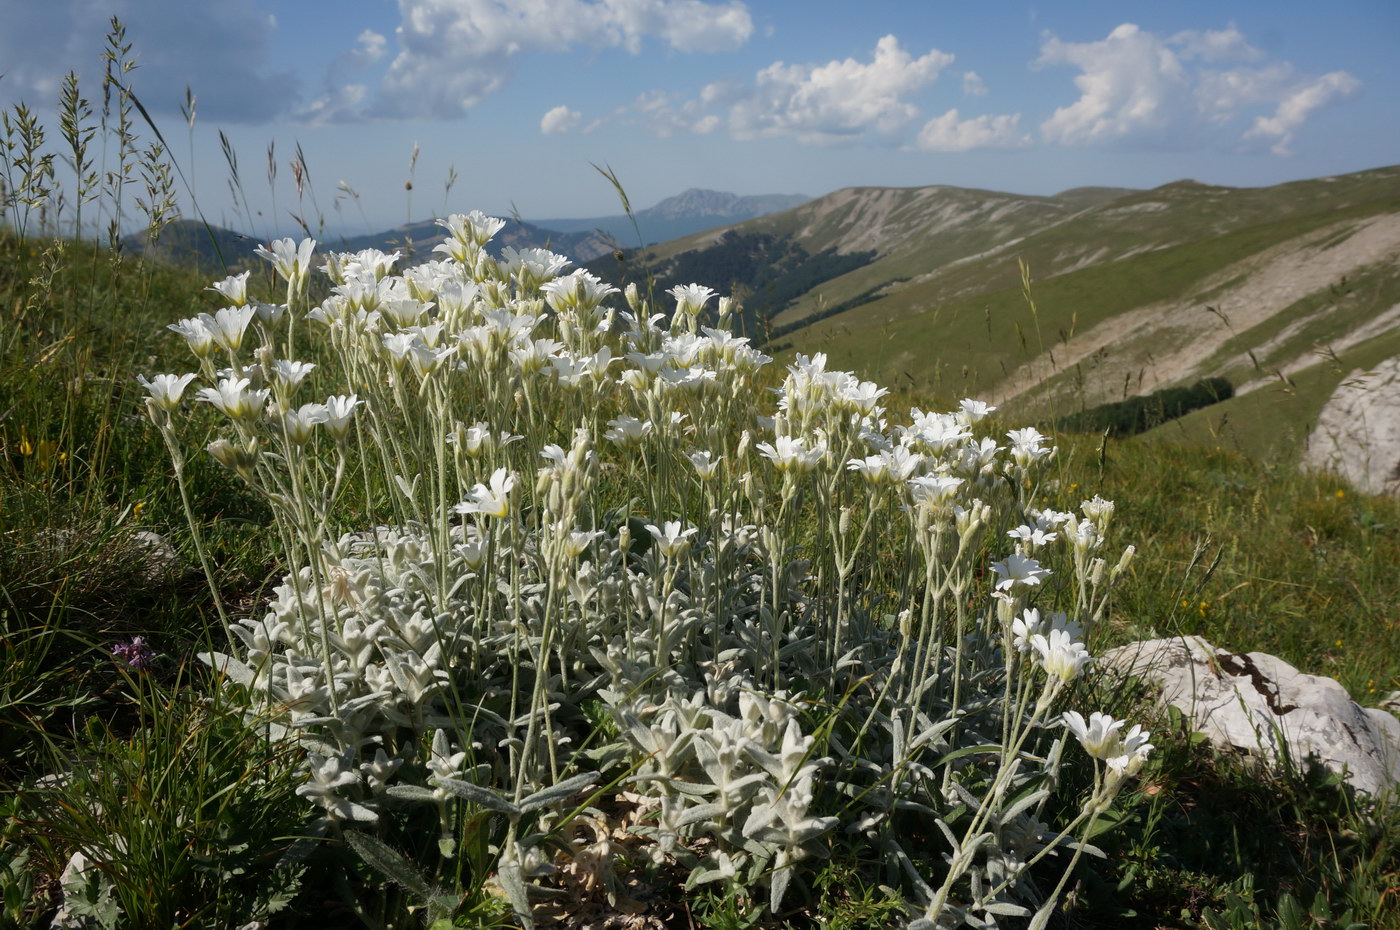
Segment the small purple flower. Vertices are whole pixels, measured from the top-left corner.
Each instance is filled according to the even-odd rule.
[[[130,642],[117,645],[112,648],[112,655],[132,671],[143,671],[149,668],[154,658],[154,653],[146,642],[143,636],[137,635]]]

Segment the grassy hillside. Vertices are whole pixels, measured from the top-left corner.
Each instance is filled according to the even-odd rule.
[[[1319,414],[1337,387],[1355,371],[1368,371],[1381,362],[1400,355],[1400,329],[1392,329],[1344,351],[1316,360],[1313,364],[1209,408],[1196,411],[1147,433],[1144,439],[1161,443],[1185,442],[1228,448],[1262,461],[1297,461]]]
[[[835,365],[853,368],[885,383],[946,397],[984,396],[1027,416],[1048,416],[1214,376],[1228,377],[1244,398],[1270,383],[1297,376],[1318,361],[1369,343],[1400,324],[1400,167],[1254,189],[1232,189],[1183,180],[1147,192],[1088,187],[1045,198],[940,187],[909,189],[863,188],[843,190],[779,214],[658,246],[645,255],[645,269],[664,275],[699,267],[735,236],[764,236],[814,255],[870,255],[849,271],[833,263],[825,280],[766,282],[755,315],[767,315],[772,350],[827,353]],[[702,282],[726,288],[730,279]]]

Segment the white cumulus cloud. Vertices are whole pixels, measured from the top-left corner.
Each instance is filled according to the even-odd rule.
[[[1271,150],[1278,155],[1290,154],[1294,131],[1307,119],[1311,113],[1335,99],[1352,95],[1360,86],[1360,82],[1348,73],[1339,71],[1329,73],[1308,84],[1297,89],[1280,102],[1273,115],[1257,117],[1250,129],[1245,133],[1245,137],[1261,137],[1275,140]]]
[[[1186,72],[1176,54],[1158,37],[1130,23],[1116,27],[1105,40],[1070,44],[1052,36],[1044,45],[1037,65],[1067,64],[1078,67],[1081,72],[1074,82],[1081,94],[1076,102],[1058,109],[1040,126],[1046,140],[1071,145],[1107,142],[1150,130],[1162,130],[1171,121],[1188,85]]]
[[[777,137],[790,136],[805,144],[825,144],[851,140],[871,131],[881,134],[895,134],[918,116],[917,107],[905,98],[934,82],[942,69],[952,63],[954,56],[934,49],[917,58],[902,49],[894,34],[880,38],[869,63],[849,58],[819,65],[775,63],[761,70],[729,113],[729,128],[736,138]]]
[[[1233,23],[1223,30],[1185,31],[1163,37],[1128,22],[1117,27],[1104,40],[1076,43],[1048,36],[1034,67],[1065,65],[1080,70],[1074,81],[1080,97],[1057,110],[1039,126],[1044,140],[1069,146],[1114,144],[1176,146],[1213,139],[1233,144],[1255,138],[1271,140],[1274,154],[1287,154],[1298,129],[1317,110],[1356,91],[1361,82],[1342,70],[1316,78],[1297,75],[1291,62],[1271,59],[1248,41]],[[1249,128],[1241,133],[1241,120],[1253,120]]]
[[[399,0],[401,24],[396,33],[399,47],[380,88],[372,113],[382,118],[459,117],[485,97],[502,89],[508,78],[513,57],[532,50],[557,51],[575,47],[623,49],[638,54],[645,38],[657,38],[680,52],[710,52],[736,48],[746,42],[753,32],[752,18],[743,2],[703,2],[699,0]]]
[[[968,71],[963,74],[963,93],[968,96],[985,96],[987,93],[987,89],[983,80],[977,72],[973,71]]]
[[[566,106],[560,105],[549,110],[542,118],[540,124],[541,132],[546,135],[564,134],[576,128],[581,122],[581,113],[570,109]]]
[[[366,63],[378,61],[384,55],[387,42],[386,37],[369,29],[365,29],[358,37],[359,48],[358,53]]]
[[[986,115],[963,120],[958,110],[954,108],[926,123],[917,136],[916,147],[925,151],[960,152],[989,147],[1021,147],[1029,144],[1030,138],[1019,130],[1020,114]]]

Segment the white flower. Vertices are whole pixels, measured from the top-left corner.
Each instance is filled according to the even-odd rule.
[[[626,415],[614,418],[608,421],[610,429],[604,432],[604,438],[620,446],[624,447],[638,443],[652,430],[652,424]]]
[[[677,521],[666,521],[663,529],[651,524],[647,524],[646,528],[653,537],[661,553],[668,558],[677,556],[685,552],[689,545],[689,537],[697,532],[696,528],[681,529],[681,523]]]
[[[1102,544],[1103,540],[1100,530],[1091,519],[1078,520],[1071,514],[1065,525],[1065,538],[1075,551],[1080,553],[1099,548]]]
[[[272,373],[275,379],[285,385],[290,390],[295,390],[317,365],[311,363],[282,359],[274,360]]]
[[[1019,553],[1012,553],[1005,561],[994,562],[992,566],[994,573],[1003,577],[996,584],[997,590],[1011,590],[1017,583],[1031,586],[1040,584],[1042,579],[1052,574],[1050,570],[1042,568],[1039,562],[1034,559],[1024,556]]]
[[[153,381],[148,381],[142,376],[138,375],[137,380],[149,393],[152,401],[159,407],[167,411],[173,411],[179,404],[185,389],[196,376],[192,373],[182,375],[166,374],[156,375]]]
[[[689,454],[687,457],[694,467],[699,477],[704,480],[712,478],[715,474],[722,458],[712,458],[710,451],[698,451]]]
[[[837,404],[865,415],[872,415],[878,408],[878,400],[888,394],[888,390],[880,387],[874,382],[858,382],[853,378],[842,378],[835,392]]]
[[[245,479],[251,481],[258,461],[258,451],[256,447],[256,439],[252,448],[235,445],[222,437],[213,441],[206,446],[206,451],[223,466],[235,472]]]
[[[385,788],[389,780],[405,760],[401,758],[390,759],[382,747],[377,747],[373,762],[360,763],[360,769],[367,783],[373,792],[378,793]]]
[[[430,302],[426,303],[410,298],[398,298],[383,301],[379,307],[384,316],[400,328],[412,326],[418,323],[426,312],[434,305]]]
[[[474,457],[480,454],[483,448],[490,445],[493,437],[488,423],[478,422],[473,425],[464,429],[460,428],[449,437],[449,441],[456,443],[469,455]]]
[[[208,325],[200,318],[188,318],[166,327],[185,338],[188,346],[197,357],[203,359],[208,357],[212,353],[214,346],[214,334]]]
[[[1122,738],[1122,752],[1107,760],[1107,766],[1111,773],[1120,778],[1136,774],[1141,768],[1150,752],[1154,747],[1148,740],[1150,733],[1141,729],[1140,725],[1134,725]]]
[[[1008,536],[1023,542],[1033,551],[1041,546],[1058,538],[1055,532],[1047,532],[1039,526],[1022,525],[1008,532]]]
[[[1030,643],[1048,674],[1066,683],[1072,680],[1093,660],[1083,643],[1074,641],[1067,630],[1053,629],[1048,635],[1036,634],[1030,637]]]
[[[274,325],[280,322],[286,313],[286,304],[270,304],[256,301],[249,304],[254,308],[256,318],[264,323]]]
[[[309,238],[302,240],[299,244],[289,237],[273,241],[268,247],[259,246],[254,253],[272,263],[278,275],[289,282],[304,278],[309,271],[311,258],[317,243]]]
[[[618,292],[617,288],[607,284],[596,276],[580,268],[569,275],[547,282],[541,286],[547,304],[557,312],[593,311],[606,297]]]
[[[474,513],[489,517],[501,518],[507,515],[509,511],[508,497],[516,482],[515,477],[506,468],[502,467],[495,470],[491,476],[489,486],[480,483],[476,484],[465,500],[454,508],[457,513],[465,515]]]
[[[604,534],[600,531],[579,531],[575,530],[565,533],[561,540],[563,553],[570,558],[575,558],[583,554],[592,544],[598,538]]]
[[[225,297],[236,307],[243,307],[247,302],[247,285],[251,272],[245,271],[238,275],[228,277],[206,289],[220,293]]]
[[[1007,433],[1008,438],[1012,441],[1012,457],[1016,464],[1024,467],[1032,462],[1050,455],[1054,449],[1042,445],[1049,439],[1033,427],[1027,427],[1022,429],[1014,430]]]
[[[779,471],[811,471],[817,466],[827,451],[824,443],[819,442],[809,450],[804,439],[785,436],[778,436],[773,443],[759,443],[756,447],[760,454],[771,460]]]
[[[1013,619],[1011,626],[1014,647],[1023,654],[1031,651],[1031,638],[1037,634],[1044,634],[1056,630],[1063,630],[1074,640],[1082,639],[1083,632],[1082,626],[1076,622],[1069,621],[1065,612],[1055,611],[1043,618],[1038,608],[1029,608],[1020,616]],[[1007,595],[997,595],[1002,598]]]
[[[1111,715],[1098,712],[1092,714],[1087,722],[1082,715],[1074,711],[1067,711],[1062,714],[1062,722],[1075,736],[1084,748],[1091,756],[1103,760],[1107,760],[1121,754],[1122,742],[1118,732],[1127,721],[1114,719]]]
[[[667,293],[675,299],[677,303],[676,314],[693,316],[699,313],[715,292],[711,289],[697,284],[678,285],[670,289]]]
[[[868,481],[873,484],[907,480],[923,462],[923,457],[903,446],[897,446],[862,459],[852,459],[847,462],[848,470],[857,471]]]
[[[1062,716],[1062,722],[1076,737],[1089,755],[1105,762],[1112,776],[1118,779],[1135,774],[1140,770],[1153,746],[1148,740],[1150,734],[1135,724],[1125,735],[1120,731],[1127,721],[1114,719],[1111,715],[1095,712],[1087,722],[1078,712],[1066,711]]]
[[[253,420],[259,415],[270,391],[266,389],[254,391],[249,389],[249,378],[222,378],[216,388],[203,388],[195,399],[211,403],[231,418],[237,420]]]
[[[971,399],[962,399],[960,403],[960,410],[955,416],[965,425],[972,425],[980,421],[996,410],[996,406],[991,406],[982,401]]]
[[[294,445],[303,446],[310,441],[315,425],[326,422],[328,411],[326,405],[318,403],[308,403],[295,410],[288,410],[282,414],[282,421],[287,440]]]
[[[464,244],[470,244],[478,247],[483,246],[505,226],[506,220],[488,216],[478,210],[474,210],[467,214],[453,214],[444,219],[436,219],[436,224],[448,230],[453,237]]]
[[[926,412],[914,407],[911,411],[911,424],[901,429],[908,441],[924,444],[930,452],[938,453],[954,446],[970,436],[966,424],[953,414]]]
[[[554,278],[571,263],[569,259],[546,249],[535,248],[517,249],[507,246],[501,251],[501,259],[496,263],[504,279],[517,279],[522,290],[529,291]]]
[[[338,442],[348,438],[351,418],[354,411],[360,403],[357,394],[346,395],[338,395],[329,397],[326,402],[326,413],[324,422],[327,429]]]
[[[324,757],[314,752],[308,752],[309,778],[308,782],[296,789],[295,794],[305,797],[319,798],[332,796],[337,789],[360,783],[360,779],[357,773],[349,769],[344,758],[339,756]]]
[[[964,479],[945,475],[925,475],[910,479],[907,483],[913,500],[916,505],[932,509],[946,504],[952,500],[958,488],[964,483]]]

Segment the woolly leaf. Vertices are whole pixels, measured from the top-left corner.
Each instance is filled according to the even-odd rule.
[[[358,831],[351,830],[344,833],[345,839],[364,862],[425,902],[432,894],[428,884],[408,860],[377,837]]]

